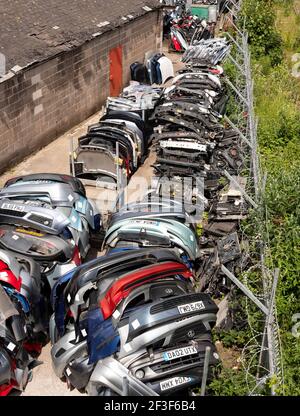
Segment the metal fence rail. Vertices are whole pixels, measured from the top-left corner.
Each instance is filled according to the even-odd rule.
[[[251,58],[248,43],[248,34],[239,15],[242,7],[243,0],[227,0],[224,6],[230,12],[226,14],[226,18],[235,30],[235,36],[227,33],[234,46],[229,58],[237,70],[235,80],[226,78],[226,83],[235,96],[238,112],[236,120],[224,119],[227,123],[239,133],[241,142],[241,147],[244,151],[244,158],[249,168],[249,184],[246,198],[254,206],[259,217],[258,221],[259,227],[257,237],[260,249],[259,257],[260,261],[258,265],[261,278],[260,286],[257,286],[256,295],[252,293],[246,277],[244,283],[235,281],[236,276],[229,276],[243,291],[263,312],[262,324],[263,328],[261,333],[253,332],[253,339],[244,349],[244,357],[247,357],[246,378],[252,377],[252,386],[249,385],[249,395],[259,394],[267,381],[271,381],[270,386],[272,395],[276,395],[279,387],[283,393],[284,376],[282,360],[280,333],[277,319],[276,302],[276,290],[279,277],[279,269],[272,272],[268,269],[266,259],[270,260],[270,254],[267,250],[268,242],[268,233],[264,226],[266,215],[263,198],[266,179],[261,169],[258,149],[257,136],[258,120],[255,114],[254,105],[254,83],[251,70]],[[257,369],[256,377],[252,375],[254,365]]]

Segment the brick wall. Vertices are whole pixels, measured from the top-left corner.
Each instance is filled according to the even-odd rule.
[[[51,141],[101,108],[109,94],[109,50],[122,44],[123,52],[123,85],[127,85],[130,78],[129,65],[136,60],[143,60],[146,51],[159,50],[161,42],[161,16],[159,11],[153,11],[121,27],[96,38],[73,50],[62,54],[46,62],[12,76],[0,82],[0,172],[15,164]]]

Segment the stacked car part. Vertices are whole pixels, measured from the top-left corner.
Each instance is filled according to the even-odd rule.
[[[183,204],[191,216],[197,212],[201,214],[196,221],[201,222],[200,255],[199,267],[197,274],[200,280],[200,288],[216,296],[228,293],[231,286],[226,277],[221,271],[221,264],[233,272],[248,260],[242,254],[237,232],[239,221],[246,218],[249,208],[244,196],[248,180],[240,176],[244,163],[244,148],[237,132],[224,124],[222,117],[226,113],[227,96],[222,81],[223,68],[215,65],[222,61],[231,47],[224,39],[214,39],[209,41],[202,41],[190,47],[184,56],[183,61],[187,62],[185,66],[173,80],[172,85],[165,89],[153,113],[151,119],[155,126],[152,138],[155,145],[157,157],[154,166],[157,177],[157,188],[154,195],[167,196],[171,188],[173,197]],[[164,184],[168,185],[164,193]],[[200,220],[205,210],[204,219]]]
[[[86,198],[85,190],[81,182],[77,179],[67,175],[49,174],[35,174],[15,178],[8,181],[0,192],[0,247],[32,258],[39,262],[43,272],[46,274],[51,287],[56,279],[64,273],[79,264],[87,255],[90,245],[91,236],[98,233],[101,227],[101,218],[92,202]]]
[[[69,385],[94,395],[167,395],[185,391],[201,382],[206,347],[210,346],[210,369],[216,364],[218,357],[209,332],[215,323],[217,308],[208,295],[196,292],[193,282],[196,276],[201,276],[200,288],[216,295],[223,291],[224,279],[219,269],[222,263],[231,270],[241,258],[241,250],[234,220],[248,211],[245,201],[233,186],[227,191],[221,181],[225,170],[239,180],[238,174],[242,164],[237,133],[224,127],[222,119],[226,106],[226,94],[221,81],[222,68],[217,65],[227,53],[227,46],[218,42],[208,44],[206,57],[201,53],[198,58],[199,47],[196,43],[194,55],[190,51],[187,65],[157,99],[150,120],[155,127],[152,139],[158,153],[155,166],[157,184],[137,201],[124,206],[111,217],[103,244],[105,256],[62,277],[55,288],[53,299],[54,315],[52,319],[52,355],[55,372],[60,377],[65,377]],[[203,231],[199,242],[193,222],[193,205],[208,212],[208,223],[203,225]],[[128,111],[134,107],[126,107],[124,97],[108,100],[108,118],[111,110]],[[191,178],[192,182],[179,197],[183,180]],[[208,232],[215,233],[212,238],[206,236]],[[146,91],[150,87],[136,87]],[[161,57],[154,55],[155,63]],[[172,193],[167,186],[171,183]]]
[[[147,155],[148,151],[149,130],[146,122],[148,112],[153,109],[160,95],[160,89],[155,88],[132,81],[130,86],[124,89],[121,97],[109,97],[107,100],[106,111],[97,124],[89,126],[88,133],[78,139],[78,145],[71,157],[70,165],[71,169],[75,176],[84,180],[90,180],[108,182],[116,184],[119,179],[118,175],[128,178],[135,172]]]
[[[97,124],[90,126],[86,135],[80,138],[69,163],[74,176],[43,174],[16,178],[8,182],[0,193],[0,369],[0,394],[6,394],[13,388],[23,389],[34,365],[34,358],[48,337],[49,285],[52,289],[51,304],[53,311],[49,326],[54,370],[58,377],[65,378],[69,386],[93,395],[169,395],[187,392],[202,382],[206,350],[210,350],[208,365],[210,378],[218,361],[218,356],[211,337],[218,309],[209,295],[218,296],[228,292],[229,285],[219,266],[224,265],[233,272],[248,260],[242,256],[237,223],[247,215],[248,207],[243,194],[248,183],[240,175],[243,165],[243,150],[236,132],[224,126],[222,118],[226,110],[227,97],[221,78],[223,70],[218,64],[227,56],[230,46],[224,39],[205,40],[205,24],[186,17],[186,21],[177,22],[177,39],[184,27],[181,49],[187,49],[184,59],[186,66],[174,77],[169,60],[161,54],[149,54],[144,68],[137,63],[131,67],[133,76],[139,81],[160,84],[173,77],[171,86],[163,89],[133,81],[119,97],[108,97],[105,113]],[[126,204],[110,217],[102,247],[105,255],[82,265],[94,237],[97,241],[102,218],[88,199],[80,179],[119,184],[121,174],[129,179],[146,157],[152,140],[156,150],[154,185],[137,201]],[[200,233],[194,214],[204,212]]]
[[[215,38],[211,39],[202,39],[194,43],[187,49],[183,56],[183,62],[187,63],[194,62],[203,63],[209,65],[216,65],[221,62],[226,58],[230,51],[231,47],[225,38]]]
[[[14,315],[5,316],[1,321],[0,347],[3,361],[2,367],[7,369],[6,375],[0,378],[0,392],[7,394],[13,389],[23,390],[29,378],[31,369],[34,365],[34,360],[40,352],[42,347],[48,340],[50,309],[50,292],[57,279],[67,271],[79,265],[86,256],[92,239],[99,233],[101,226],[101,218],[90,201],[86,198],[85,189],[79,180],[67,175],[47,174],[35,174],[10,179],[0,192],[0,286],[4,300],[14,306]]]
[[[25,387],[30,377],[32,368],[35,364],[34,360],[40,352],[42,347],[48,339],[48,324],[50,315],[48,309],[47,298],[42,294],[44,282],[42,280],[39,266],[32,260],[21,255],[17,255],[11,252],[0,250],[0,367],[0,396],[7,395],[12,389],[23,390]]]
[[[197,205],[193,208],[203,209],[207,204],[201,185],[206,174],[217,141],[222,134],[223,127],[220,123],[221,116],[214,110],[214,106],[218,101],[222,90],[219,78],[209,72],[188,72],[180,74],[174,78],[171,86],[165,89],[164,93],[151,118],[155,125],[155,132],[152,137],[157,151],[157,159],[154,167],[160,179],[167,177],[173,185],[175,189],[179,189],[179,197],[182,186],[180,186],[183,179],[190,178],[193,182],[190,187],[184,187],[185,191],[190,190],[193,195],[189,198],[184,194],[184,201],[189,200],[190,206]]]
[[[124,206],[110,218],[102,249],[106,251],[105,255],[72,271],[61,278],[54,287],[52,294],[52,305],[55,312],[51,319],[50,332],[53,345],[52,354],[54,370],[59,377],[65,377],[69,385],[93,395],[111,395],[134,394],[138,395],[171,394],[187,389],[201,383],[206,347],[211,349],[209,369],[219,360],[211,340],[211,330],[216,320],[217,308],[208,295],[196,293],[193,272],[199,256],[197,237],[188,214],[177,201],[156,199],[151,195],[152,210],[145,201]],[[106,112],[98,124],[89,127],[88,134],[80,138],[74,163],[77,175],[84,178],[86,173],[93,174],[96,180],[101,174],[116,178],[116,170],[112,175],[113,161],[117,155],[129,178],[137,168],[148,151],[148,114],[161,99],[161,90],[133,82],[118,98],[110,97],[107,101]],[[150,82],[159,84],[175,74],[162,70],[162,55],[154,54],[147,60]],[[108,159],[109,151],[110,169],[102,169]],[[95,162],[91,169],[92,156]],[[83,152],[87,156],[83,162]],[[78,169],[80,163],[83,169]]]
[[[212,26],[205,21],[207,20],[192,15],[190,11],[186,9],[186,6],[184,2],[180,2],[175,9],[168,13],[166,12],[164,16],[164,37],[170,37],[170,51],[185,52],[189,47],[189,45],[193,45],[194,43],[203,39],[209,39],[214,35],[214,30]]]
[[[217,307],[207,294],[195,293],[193,273],[183,261],[180,248],[138,248],[134,245],[120,248],[117,252],[111,251],[106,255],[82,266],[62,278],[53,290],[53,306],[56,312],[51,321],[52,329],[52,355],[54,370],[59,377],[65,376],[69,384],[92,395],[170,395],[189,388],[201,383],[206,347],[211,349],[209,369],[219,361],[211,339],[211,330],[215,323]]]
[[[174,73],[172,61],[168,58],[162,53],[154,53],[147,57],[146,66],[148,73],[149,80],[150,84],[159,84],[157,85],[163,84],[169,80],[169,79],[174,77]]]

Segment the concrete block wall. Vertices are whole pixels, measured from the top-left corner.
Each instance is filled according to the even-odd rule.
[[[159,50],[161,43],[161,11],[152,11],[141,17],[102,35],[68,52],[63,53],[46,62],[37,65],[14,75],[0,82],[0,172],[15,164],[53,140],[73,126],[79,123],[100,109],[109,94],[109,50],[122,44],[123,52],[123,86],[127,85],[130,78],[130,64],[135,61],[142,61],[146,52],[150,50]]]

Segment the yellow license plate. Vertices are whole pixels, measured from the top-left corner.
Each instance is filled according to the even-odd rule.
[[[43,237],[45,234],[34,231],[27,230],[19,228],[18,229],[17,227],[16,232],[18,232],[29,235],[37,237]]]

